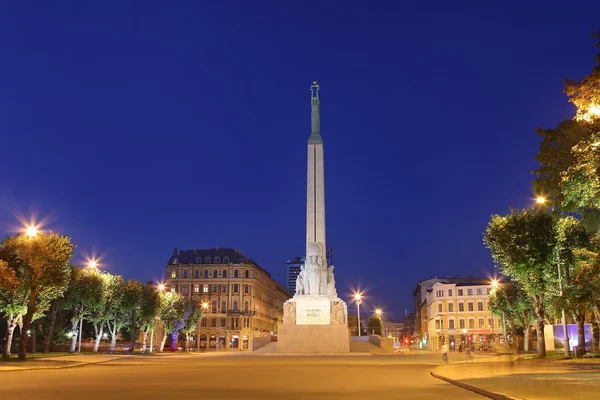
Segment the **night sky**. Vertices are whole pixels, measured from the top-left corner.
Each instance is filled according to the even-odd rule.
[[[507,213],[509,207],[529,207],[532,195],[530,186],[539,140],[534,127],[552,127],[575,112],[562,93],[562,78],[582,78],[594,66],[591,30],[599,29],[600,1],[434,2],[144,1],[61,2],[15,1],[0,5],[0,234],[10,234],[22,216],[48,220],[46,227],[71,236],[78,247],[74,262],[80,263],[94,251],[101,256],[104,270],[145,281],[161,279],[173,248],[236,247],[283,282],[285,260],[304,255],[305,237],[306,146],[310,131],[310,82],[321,82],[321,131],[325,148],[327,244],[333,248],[338,293],[346,298],[356,286],[368,289],[365,307],[382,306],[388,317],[403,319],[405,307],[412,311],[412,291],[417,281],[433,276],[483,276],[494,273],[489,251],[482,245],[482,234],[492,213]]]

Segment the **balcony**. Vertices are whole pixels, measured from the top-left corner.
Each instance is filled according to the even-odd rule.
[[[257,313],[254,311],[248,310],[230,309],[232,310],[228,310],[228,315],[239,316],[253,316]]]

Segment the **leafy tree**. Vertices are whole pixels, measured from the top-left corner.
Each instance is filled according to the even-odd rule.
[[[358,336],[358,319],[357,315],[350,314],[352,315],[348,315],[348,318],[347,323],[352,336]]]
[[[556,285],[555,252],[557,241],[553,216],[540,210],[511,210],[510,214],[506,216],[493,215],[487,227],[484,237],[484,242],[491,252],[493,258],[498,264],[502,273],[520,283],[534,304],[536,325],[538,353],[542,358],[546,356],[546,352],[544,339],[545,293]]]
[[[177,292],[166,292],[161,295],[161,306],[159,316],[164,328],[164,335],[161,341],[160,347],[160,351],[163,351],[168,334],[171,334],[172,338],[172,350],[176,352],[177,346],[177,338],[179,330],[183,327],[188,309],[187,299]]]
[[[76,351],[77,339],[82,333],[80,329],[82,323],[85,318],[89,317],[91,312],[101,306],[103,302],[104,281],[100,273],[94,269],[82,268],[73,266],[71,269],[71,277],[69,285],[65,293],[63,304],[64,308],[70,311],[72,316],[71,321],[72,325],[71,330],[71,343],[69,351],[72,353]]]
[[[203,315],[200,307],[196,304],[189,304],[187,312],[186,311],[187,316],[183,325],[180,331],[185,334],[186,341],[185,344],[185,351],[188,351],[189,347],[189,338],[190,334],[194,332],[198,329],[198,325]]]
[[[117,275],[107,275],[106,300],[106,307],[101,313],[102,317],[108,328],[111,338],[110,351],[114,353],[116,346],[116,341],[120,331],[125,326],[126,321],[122,314],[122,309],[124,298],[125,282],[121,276]]]
[[[17,325],[22,325],[22,317],[25,313],[27,309],[27,293],[26,286],[18,278],[17,272],[20,270],[15,266],[16,262],[11,263],[12,267],[7,261],[0,259],[0,312],[5,316],[7,324],[7,329],[5,337],[3,352],[3,359],[7,359],[10,355],[14,330]],[[0,258],[8,259],[11,255],[6,252],[6,247],[0,248]]]
[[[519,282],[508,282],[501,285],[490,293],[488,301],[490,312],[500,318],[507,325],[503,328],[515,334],[520,328],[523,332],[524,336],[524,350],[529,351],[529,340],[530,326],[535,320],[535,308],[531,299],[524,290],[522,286]]]
[[[26,309],[23,315],[23,325],[21,330],[19,348],[19,359],[26,359],[26,348],[28,340],[28,331],[33,320],[40,317],[49,306],[52,300],[63,295],[70,278],[70,271],[69,262],[73,255],[74,246],[68,237],[50,232],[46,234],[39,233],[34,236],[28,236],[24,234],[18,236],[8,237],[2,242],[2,252],[8,254],[8,258],[3,258],[15,273],[11,279],[16,279],[17,288],[14,292],[25,296],[26,302]]]
[[[130,280],[125,283],[125,288],[122,305],[122,312],[126,322],[125,325],[129,328],[131,344],[129,351],[134,352],[135,343],[140,330],[146,325],[153,321],[158,314],[160,307],[160,298],[158,293],[154,287],[145,285],[141,282],[137,280]]]
[[[369,318],[368,323],[368,328],[369,334],[381,335],[382,334],[383,326],[383,322],[380,316],[376,314],[374,314]]]

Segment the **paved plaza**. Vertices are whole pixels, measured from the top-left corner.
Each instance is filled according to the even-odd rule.
[[[298,357],[278,357],[243,355],[206,355],[179,354],[163,356],[122,356],[97,364],[77,368],[0,372],[0,383],[3,395],[11,399],[97,399],[164,399],[179,398],[228,399],[284,399],[289,400],[312,399],[437,399],[441,398],[474,399],[483,397],[432,377],[429,372],[441,363],[438,354],[351,356],[329,357],[320,356]]]

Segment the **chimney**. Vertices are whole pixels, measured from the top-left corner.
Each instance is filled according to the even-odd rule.
[[[173,256],[177,256],[178,249],[176,248],[174,248],[173,252]]]

